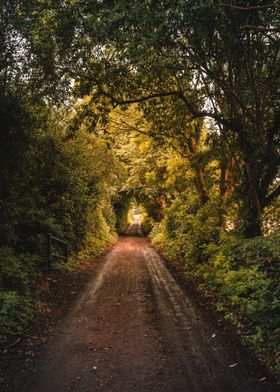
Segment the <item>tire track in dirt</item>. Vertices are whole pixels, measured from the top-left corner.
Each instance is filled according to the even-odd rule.
[[[132,236],[141,232],[137,223],[129,227],[129,235],[121,238],[108,255],[104,257],[103,263],[71,311],[47,349],[41,355],[33,374],[30,374],[20,392],[62,392],[66,391],[81,392],[150,392],[273,392],[269,385],[262,385],[257,381],[258,377],[242,360],[237,352],[231,352],[226,345],[226,337],[206,321],[200,311],[181,289],[167,270],[160,256],[152,249],[144,238]],[[229,366],[237,362],[235,367]]]

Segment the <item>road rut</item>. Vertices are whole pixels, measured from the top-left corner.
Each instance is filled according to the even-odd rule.
[[[135,223],[129,229],[129,235],[121,238],[105,258],[98,272],[79,299],[45,352],[40,356],[34,374],[28,378],[22,390],[26,392],[61,392],[65,391],[82,392],[144,392],[148,391],[165,392],[244,392],[273,391],[269,385],[258,383],[258,377],[240,357],[238,351],[234,352],[225,345],[226,336],[206,321],[201,311],[181,289],[170,274],[160,257],[144,238],[132,235],[139,232],[139,225]]]

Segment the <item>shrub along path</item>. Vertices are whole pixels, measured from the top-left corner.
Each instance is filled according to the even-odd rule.
[[[138,232],[137,223],[130,230],[130,235],[122,237],[100,265],[99,269],[73,307],[48,346],[40,356],[35,370],[29,376],[19,391],[40,392],[70,391],[123,392],[129,391],[212,392],[239,392],[278,391],[270,382],[263,383],[261,379],[268,376],[250,365],[239,349],[233,345],[230,335],[213,322],[209,321],[202,310],[182,291],[168,271],[159,255],[152,249],[144,238],[131,236],[133,229]]]

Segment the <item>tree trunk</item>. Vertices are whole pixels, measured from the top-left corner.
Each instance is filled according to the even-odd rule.
[[[243,223],[243,233],[246,238],[253,238],[257,236],[262,236],[262,226],[261,215],[262,213],[257,193],[249,179],[247,172],[244,174],[242,194],[243,193],[242,202],[243,200],[242,207],[242,214],[241,218]]]
[[[195,167],[195,172],[196,176],[194,180],[195,182],[196,187],[199,194],[200,200],[202,205],[206,204],[209,199],[207,191],[204,185],[204,183],[202,175],[200,170],[196,168]]]
[[[263,203],[261,203],[260,198],[259,186],[260,182],[258,166],[258,162],[261,158],[259,155],[258,145],[255,141],[249,134],[245,132],[245,126],[240,125],[240,130],[238,134],[240,142],[240,146],[243,154],[242,181],[241,194],[242,192],[242,214],[241,218],[243,223],[243,233],[246,238],[252,238],[262,235],[262,223],[261,218],[263,210]]]
[[[187,141],[188,146],[189,150],[192,155],[191,163],[195,173],[195,177],[194,182],[199,195],[200,199],[202,205],[206,204],[209,199],[207,190],[204,183],[203,169],[201,168],[196,159],[197,150],[196,145],[194,140],[190,137]]]
[[[262,235],[261,220],[260,216],[257,209],[255,207],[252,203],[252,201],[248,197],[246,201],[244,200],[243,212],[244,236],[247,238],[253,238]]]

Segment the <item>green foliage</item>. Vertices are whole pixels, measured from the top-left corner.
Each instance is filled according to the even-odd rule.
[[[10,154],[6,160],[2,162],[0,171],[6,181],[2,181],[3,191],[0,195],[0,218],[1,245],[11,247],[20,252],[30,252],[46,256],[46,236],[49,232],[61,238],[67,238],[70,242],[71,249],[75,251],[81,247],[87,231],[89,216],[99,205],[103,205],[104,214],[112,230],[115,223],[112,210],[107,205],[114,202],[115,190],[121,180],[122,167],[114,157],[104,141],[88,134],[81,128],[73,138],[66,138],[65,127],[67,123],[59,122],[48,112],[44,113],[42,107],[35,107],[28,110],[40,110],[36,116],[36,121],[30,121],[29,134],[24,143],[19,140],[15,143],[16,149],[21,148],[21,154],[17,156],[18,171],[14,174],[9,165],[14,165],[13,156],[16,151],[9,149]],[[8,144],[3,144],[4,151]],[[10,132],[9,126],[5,131]],[[108,200],[105,206],[104,199]],[[11,137],[16,139],[16,134]]]
[[[34,282],[38,268],[38,257],[27,254],[14,254],[12,250],[7,248],[1,248],[0,251],[0,335],[11,334],[21,334],[33,316],[38,304],[37,302]]]
[[[233,310],[248,320],[253,323],[258,323],[264,320],[264,314],[270,309],[271,282],[265,271],[262,271],[261,264],[255,264],[246,266],[240,265],[235,268],[226,256],[219,254],[211,259],[207,267],[201,269],[200,272],[208,284],[228,300],[231,305]]]
[[[230,305],[229,317],[238,324],[240,318],[252,326],[251,341],[264,345],[265,341],[276,350],[279,333],[279,237],[275,234],[279,225],[279,73],[277,65],[279,51],[278,36],[279,8],[270,7],[248,11],[210,1],[186,0],[155,2],[124,1],[110,2],[48,1],[44,8],[38,0],[6,1],[0,0],[3,11],[0,16],[1,43],[0,84],[0,178],[1,316],[7,332],[9,313],[13,328],[21,321],[23,308],[29,314],[29,296],[33,274],[38,268],[37,258],[44,262],[46,251],[46,233],[69,239],[73,256],[68,269],[101,252],[116,239],[115,230],[122,231],[126,225],[132,196],[143,206],[148,215],[143,223],[144,231],[149,232],[153,223],[152,241],[163,248],[168,257],[181,259],[189,276],[199,276]],[[248,240],[232,235],[237,234],[256,239]],[[71,105],[78,96],[79,104]],[[224,233],[225,229],[233,231],[229,235]],[[270,235],[260,238],[261,232]]]
[[[116,199],[115,203],[114,204],[114,208],[116,215],[116,229],[118,233],[120,233],[124,232],[127,227],[129,223],[129,212],[131,208],[131,195],[128,193],[124,192],[120,192]]]
[[[243,263],[253,263],[251,262],[269,263],[280,259],[280,238],[278,234],[273,234],[269,236],[263,237],[257,237],[253,239],[247,239],[231,236],[226,233],[222,233],[221,238],[224,254],[230,259],[232,263],[239,263],[241,259]]]
[[[141,222],[141,227],[143,235],[145,236],[149,234],[150,234],[151,231],[155,223],[153,219],[146,214],[145,213]]]
[[[2,317],[1,322],[1,333],[21,331],[33,314],[32,310],[38,296],[33,283],[35,275],[47,265],[47,234],[51,233],[60,238],[65,238],[69,240],[72,262],[65,268],[77,267],[82,261],[86,261],[103,251],[116,240],[115,230],[116,220],[114,205],[117,191],[122,182],[123,168],[104,139],[88,133],[84,124],[71,135],[67,130],[67,125],[71,120],[67,114],[59,111],[51,112],[49,107],[43,104],[33,105],[17,101],[17,107],[10,104],[2,107],[1,118],[5,118],[3,131],[1,135],[0,160],[0,172],[1,178],[0,193],[0,284]]]
[[[38,310],[38,304],[28,295],[24,295],[20,294],[16,291],[6,291],[4,292],[0,292],[0,335],[17,335],[22,333],[34,315],[35,311]]]
[[[164,254],[171,259],[179,258],[185,265],[187,279],[199,278],[208,289],[212,290],[219,299],[218,308],[224,310],[228,319],[237,326],[262,359],[275,369],[279,367],[277,353],[280,349],[279,333],[280,319],[280,237],[276,234],[266,237],[257,237],[253,239],[246,239],[228,234],[221,229],[218,219],[220,208],[217,204],[209,203],[197,210],[191,210],[183,199],[175,201],[171,207],[167,209],[165,217],[162,222],[154,226],[151,234],[153,243],[157,246],[161,247]]]
[[[5,248],[0,248],[0,277],[3,288],[18,290],[20,292],[25,292],[29,291],[32,287],[32,281],[38,268],[38,257],[33,255],[27,254],[21,254],[15,255],[11,249]]]
[[[116,236],[114,232],[115,226],[115,217],[111,206],[108,205],[103,209],[97,207],[97,210],[92,214],[84,241],[84,248],[87,253],[91,256],[95,255],[99,255],[103,251],[116,240]],[[108,214],[111,219],[110,221],[108,218]],[[105,212],[107,206],[106,215]]]
[[[165,217],[160,224],[162,231],[158,232],[158,229],[153,229],[151,234],[155,245],[160,244],[164,245],[165,251],[168,257],[173,258],[181,258],[189,266],[191,271],[193,266],[207,261],[208,256],[205,252],[206,247],[210,244],[214,243],[218,240],[220,231],[219,226],[219,221],[221,213],[221,209],[217,202],[209,202],[199,208],[195,202],[193,206],[189,205],[185,197],[174,201],[170,207],[166,209]]]
[[[247,334],[250,341],[259,352],[263,359],[270,361],[271,366],[277,367],[277,362],[275,358],[265,357],[265,351],[273,350],[276,354],[280,349],[279,333],[280,317],[280,270],[279,265],[280,255],[279,251],[280,237],[276,235],[268,237],[261,237],[250,240],[233,237],[223,235],[221,245],[211,249],[211,255],[208,264],[200,268],[199,274],[203,277],[208,285],[220,295],[223,306],[227,311],[232,321],[237,324],[241,322],[250,327]]]
[[[279,113],[278,37],[279,7],[260,8],[248,11],[211,1],[185,0],[160,2],[131,0],[129,4],[125,1],[95,3],[88,7],[76,1],[57,14],[62,16],[58,33],[52,38],[57,45],[66,34],[61,31],[73,31],[72,23],[76,23],[76,34],[69,34],[69,53],[60,60],[75,70],[72,77],[76,77],[75,92],[80,97],[91,96],[90,102],[93,110],[86,106],[85,115],[89,121],[96,122],[96,110],[107,119],[110,105],[124,109],[129,104],[139,103],[143,121],[136,120],[130,127],[150,136],[159,145],[171,145],[185,157],[189,159],[196,174],[195,182],[200,191],[201,202],[206,202],[209,196],[204,189],[208,179],[205,166],[208,156],[207,151],[197,149],[202,120],[207,117],[208,139],[214,139],[211,150],[218,160],[223,173],[221,177],[221,187],[225,192],[230,187],[238,206],[239,228],[248,239],[262,234],[261,213],[280,195],[279,180]],[[157,182],[159,171],[153,171],[148,179]],[[147,165],[142,156],[138,164]],[[65,23],[67,14],[69,14],[69,24]],[[87,53],[98,53],[94,58]],[[244,5],[239,0],[235,5]],[[149,181],[153,192],[153,181]]]

